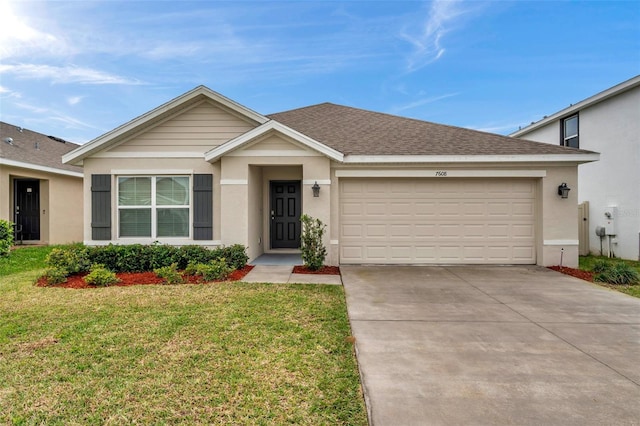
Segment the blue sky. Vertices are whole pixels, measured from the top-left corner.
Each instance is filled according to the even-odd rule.
[[[232,1],[138,1],[0,1],[0,120],[82,144],[202,84],[264,115],[323,102],[329,102],[453,125],[506,134],[640,73],[640,2],[636,1],[387,1]]]

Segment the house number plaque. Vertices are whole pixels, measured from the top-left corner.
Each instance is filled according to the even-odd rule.
[[[447,177],[447,171],[435,171],[435,177]]]

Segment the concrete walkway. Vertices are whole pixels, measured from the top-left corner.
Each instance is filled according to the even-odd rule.
[[[342,276],[371,425],[640,425],[640,300],[541,267],[399,267],[341,266]]]
[[[288,283],[311,284],[321,284],[342,285],[342,283],[340,275],[306,274],[293,274],[293,266],[289,265],[255,265],[252,271],[249,272],[242,281],[246,282],[261,283]]]

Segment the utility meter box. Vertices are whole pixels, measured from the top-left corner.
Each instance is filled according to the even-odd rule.
[[[618,206],[606,206],[602,217],[603,223],[602,221],[603,225],[606,229],[606,235],[617,235],[618,233],[617,227],[618,217]]]

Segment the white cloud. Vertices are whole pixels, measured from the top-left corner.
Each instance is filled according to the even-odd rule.
[[[462,7],[462,2],[455,0],[436,0],[432,2],[426,21],[421,24],[420,30],[411,32],[406,30],[399,35],[413,46],[413,50],[408,59],[407,70],[412,72],[417,70],[440,59],[446,50],[442,42],[442,38],[456,24],[456,20],[469,11]]]
[[[81,102],[84,97],[82,96],[73,96],[67,98],[67,103],[72,106],[76,105]]]
[[[430,97],[425,98],[412,102],[400,106],[392,107],[392,113],[396,114],[406,110],[412,109],[421,106],[451,97],[459,95],[459,93],[451,93],[447,94]]]
[[[20,108],[42,117],[43,118],[37,118],[33,117],[27,121],[38,123],[62,123],[65,128],[78,129],[90,129],[102,131],[104,130],[95,126],[65,114],[61,113],[58,109],[41,106],[35,106],[24,102],[22,103],[15,103],[16,107]]]
[[[68,52],[68,47],[65,41],[52,34],[36,29],[24,22],[13,10],[9,1],[0,1],[0,24],[3,28],[0,32],[0,59],[4,59],[14,57],[47,52],[61,54]]]
[[[48,79],[55,83],[75,83],[97,85],[139,85],[144,83],[136,79],[131,79],[89,68],[73,66],[67,66],[61,67],[48,65],[26,64],[20,64],[16,65],[0,65],[0,74],[6,73],[15,75],[18,79]]]

